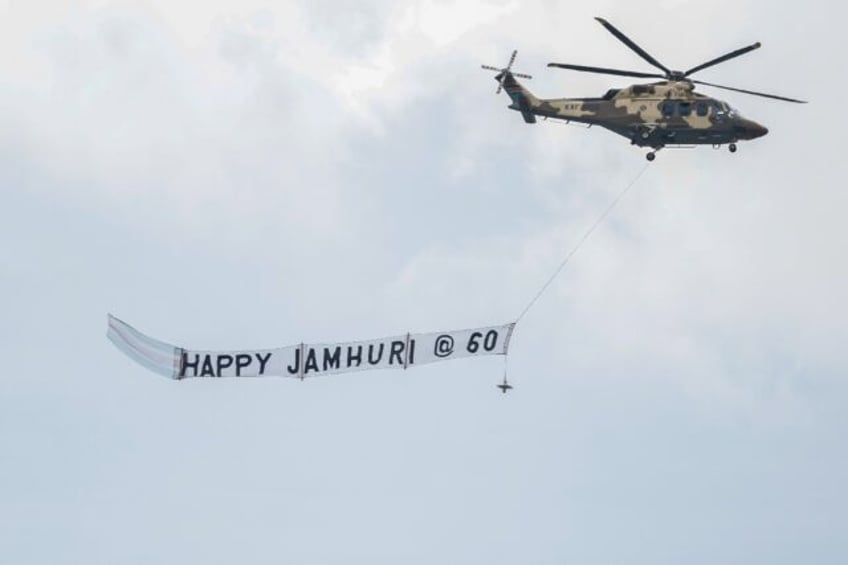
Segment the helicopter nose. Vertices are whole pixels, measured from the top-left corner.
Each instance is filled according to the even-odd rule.
[[[749,120],[742,120],[741,123],[738,123],[735,128],[741,138],[751,140],[761,137],[767,134],[769,130],[757,123]]]
[[[748,128],[750,134],[752,139],[758,138],[763,136],[768,133],[768,129],[765,127],[755,122],[751,122]]]

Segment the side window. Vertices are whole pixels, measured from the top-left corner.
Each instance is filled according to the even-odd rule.
[[[698,116],[707,116],[709,112],[709,107],[706,101],[698,101],[696,104],[696,112]]]
[[[685,117],[691,114],[691,102],[684,102],[682,101],[678,103],[678,113],[681,117]]]
[[[664,100],[660,105],[660,109],[663,117],[668,118],[672,117],[674,113],[674,103],[669,100]]]
[[[714,100],[712,106],[713,106],[714,120],[721,122],[725,119],[726,113],[720,102]]]

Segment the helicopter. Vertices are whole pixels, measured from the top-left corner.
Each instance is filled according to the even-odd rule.
[[[762,46],[759,42],[735,50],[684,71],[671,70],[662,64],[605,19],[597,17],[597,21],[614,36],[663,74],[631,71],[608,68],[560,63],[549,63],[547,67],[628,77],[664,79],[658,82],[632,85],[622,89],[610,89],[601,98],[578,98],[538,99],[515,78],[532,79],[530,75],[511,71],[518,51],[513,52],[506,67],[500,68],[481,64],[483,69],[496,71],[497,91],[505,90],[513,102],[507,107],[520,112],[525,122],[535,124],[537,116],[602,127],[629,139],[632,145],[652,148],[646,157],[651,162],[662,147],[681,147],[711,144],[715,149],[726,144],[731,154],[737,151],[737,141],[757,139],[769,133],[767,128],[742,116],[738,111],[724,101],[694,92],[695,84],[795,103],[807,103],[802,100],[725,86],[691,79],[694,73],[748,53]]]

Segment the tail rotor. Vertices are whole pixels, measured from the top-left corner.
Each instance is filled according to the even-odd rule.
[[[514,50],[511,55],[507,67],[502,68],[486,65],[481,65],[482,69],[494,71],[500,73],[497,79],[499,84],[495,94],[500,94],[503,87],[505,78],[509,75],[516,77],[528,79],[532,79],[531,75],[520,73],[514,73],[510,71],[517,55],[517,50]]]

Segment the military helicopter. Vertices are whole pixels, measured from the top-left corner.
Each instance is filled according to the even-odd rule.
[[[689,78],[694,73],[753,51],[761,46],[759,42],[738,49],[684,71],[670,70],[603,18],[595,18],[612,34],[650,64],[665,73],[660,74],[560,63],[549,63],[548,67],[637,78],[659,78],[665,80],[648,84],[637,84],[621,89],[611,89],[601,98],[583,98],[539,99],[517,81],[515,77],[530,79],[530,75],[511,71],[518,51],[513,52],[506,67],[501,68],[485,65],[481,68],[498,72],[495,78],[498,82],[497,94],[504,89],[513,101],[509,108],[520,112],[527,123],[535,123],[538,116],[603,127],[630,140],[631,144],[652,149],[646,156],[649,161],[654,161],[657,151],[667,146],[711,145],[716,148],[727,143],[730,153],[736,153],[738,141],[756,139],[768,133],[767,128],[744,117],[726,102],[694,92],[695,84],[707,86],[795,103],[807,103],[802,100],[714,84]]]

